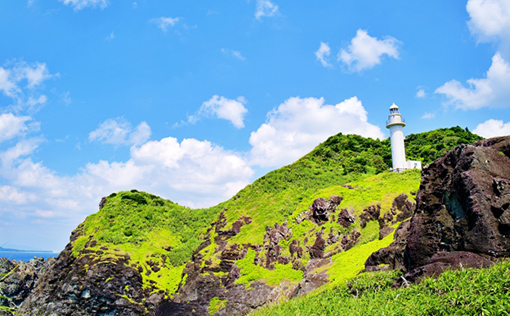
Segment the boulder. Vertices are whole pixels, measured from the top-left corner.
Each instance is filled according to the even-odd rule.
[[[410,270],[429,264],[434,255],[442,251],[466,251],[493,257],[509,257],[510,251],[510,137],[499,138],[479,141],[472,145],[462,145],[450,151],[443,157],[426,166],[422,173],[422,179],[417,199],[416,211],[411,221],[405,255],[406,267]]]
[[[416,197],[417,203],[411,220],[402,224],[396,231],[394,241],[391,245],[372,254],[365,263],[367,271],[378,270],[382,264],[394,269],[401,269],[408,272],[404,277],[407,281],[417,280],[425,276],[434,276],[449,268],[453,269],[461,267],[488,267],[495,258],[510,257],[510,136],[478,141],[472,145],[461,145],[448,152],[445,156],[429,164],[423,169],[420,189]],[[402,209],[404,214],[410,206],[395,199],[394,207]]]

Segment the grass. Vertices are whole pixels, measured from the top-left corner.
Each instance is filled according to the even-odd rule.
[[[510,261],[505,260],[487,269],[465,269],[445,272],[436,279],[428,278],[417,284],[397,289],[390,287],[399,276],[397,272],[392,271],[361,274],[347,283],[314,295],[310,295],[298,298],[279,305],[265,307],[253,313],[254,316],[303,315],[510,315]]]
[[[147,287],[153,281],[153,291],[164,290],[170,296],[175,292],[181,279],[182,272],[187,261],[196,247],[201,243],[200,238],[205,228],[209,226],[217,214],[217,208],[193,210],[144,192],[133,190],[110,195],[107,202],[99,212],[88,217],[83,228],[83,234],[74,241],[72,254],[76,257],[83,255],[96,256],[102,261],[114,261],[120,257],[129,256],[129,262],[133,263],[142,268],[142,277]],[[161,269],[157,272],[152,272],[148,261],[156,262]],[[82,251],[87,248],[87,252]]]

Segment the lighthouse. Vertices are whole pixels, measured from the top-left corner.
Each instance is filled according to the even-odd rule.
[[[403,170],[416,168],[421,169],[421,161],[406,161],[403,128],[406,125],[404,120],[399,112],[399,107],[393,103],[389,109],[390,113],[387,122],[386,126],[390,131],[390,137],[392,157],[392,170],[398,172]]]

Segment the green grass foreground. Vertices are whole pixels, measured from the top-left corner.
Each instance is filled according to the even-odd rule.
[[[400,273],[393,271],[361,274],[346,284],[314,295],[310,295],[298,298],[279,305],[267,306],[250,315],[262,316],[267,315],[275,316],[280,315],[415,315],[510,315],[510,260],[504,260],[487,269],[464,269],[453,271],[446,271],[436,279],[428,277],[418,284],[414,284],[408,287],[392,288],[394,281],[400,277]]]

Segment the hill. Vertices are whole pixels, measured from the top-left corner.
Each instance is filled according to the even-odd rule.
[[[231,199],[211,208],[193,210],[153,195],[135,190],[112,194],[101,201],[99,212],[90,216],[72,233],[71,241],[60,255],[50,273],[38,285],[20,311],[24,313],[52,312],[109,313],[113,315],[135,315],[148,314],[155,310],[172,310],[184,313],[228,315],[246,313],[263,305],[308,293],[316,288],[330,288],[351,278],[364,268],[364,263],[370,254],[392,243],[394,229],[411,214],[421,174],[413,170],[401,173],[387,173],[391,162],[389,140],[380,141],[353,135],[337,134],[294,163],[269,173],[242,190]],[[408,158],[423,160],[425,164],[458,144],[473,142],[481,138],[466,130],[455,127],[407,136]]]

